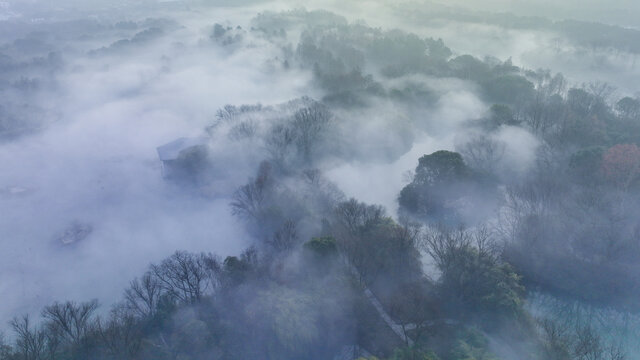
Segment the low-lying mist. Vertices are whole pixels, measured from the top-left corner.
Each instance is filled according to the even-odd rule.
[[[275,1],[178,0],[176,1],[0,1],[0,281],[0,334],[15,342],[13,349],[0,337],[0,359],[82,359],[229,359],[246,357],[294,359],[498,359],[631,359],[637,352],[638,274],[640,194],[640,99],[636,20],[620,9],[636,6],[621,0],[604,9],[602,2],[552,4],[546,1],[435,2]],[[63,335],[57,306],[89,311],[80,330]],[[36,319],[22,327],[16,319],[24,313]],[[41,348],[27,349],[31,334]]]

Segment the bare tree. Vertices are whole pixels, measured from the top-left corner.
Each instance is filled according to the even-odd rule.
[[[148,272],[143,275],[141,279],[136,279],[131,282],[129,288],[125,290],[125,305],[127,309],[137,316],[144,318],[153,316],[156,311],[158,303],[162,295],[162,287],[160,282],[152,273]]]
[[[271,177],[271,165],[267,162],[262,162],[256,178],[249,181],[249,183],[239,188],[232,196],[233,200],[230,205],[232,209],[232,213],[245,219],[260,222],[264,216],[265,208],[264,208],[268,190],[272,184]]]
[[[338,205],[335,210],[336,225],[338,226],[338,230],[346,231],[353,235],[358,235],[365,229],[371,225],[378,222],[386,216],[384,208],[380,206],[362,204],[353,198],[339,204]]]
[[[546,359],[553,360],[565,360],[571,358],[571,348],[568,327],[547,319],[541,319],[538,323],[540,330],[543,349],[543,353]]]
[[[97,325],[99,337],[108,354],[114,359],[123,360],[135,359],[141,349],[142,345],[143,334],[138,319],[131,315],[127,308],[115,307],[106,322],[98,321]]]
[[[332,231],[341,253],[348,264],[354,267],[360,282],[364,283],[366,279],[375,277],[373,273],[380,271],[379,267],[371,266],[374,260],[370,256],[372,252],[372,242],[376,240],[374,236],[367,237],[367,232],[373,230],[376,224],[381,224],[386,217],[385,211],[383,207],[361,203],[354,199],[350,199],[337,205],[334,211],[334,222],[332,226]]]
[[[306,160],[310,160],[313,149],[332,118],[332,116],[328,109],[320,103],[315,102],[309,106],[299,110],[294,115],[292,124],[296,137],[296,144],[299,150],[303,155]]]
[[[281,166],[285,166],[287,163],[294,147],[296,139],[296,135],[292,129],[284,124],[277,124],[272,128],[265,141],[266,149],[274,161]]]
[[[152,265],[150,271],[157,280],[163,290],[173,298],[183,303],[193,303],[198,301],[209,291],[213,291],[218,285],[217,278],[214,273],[219,269],[219,262],[213,256],[202,254],[196,255],[181,251],[178,251],[158,265]]]
[[[497,166],[504,155],[505,149],[505,143],[491,139],[488,135],[480,135],[474,137],[458,149],[469,166],[474,169],[487,174],[493,174],[497,170]]]
[[[32,327],[28,315],[26,315],[21,318],[14,318],[10,323],[10,324],[17,336],[16,344],[17,350],[24,360],[42,360],[46,359],[47,347],[47,338],[45,333],[41,330]]]
[[[589,326],[584,326],[577,329],[576,334],[576,342],[574,348],[574,357],[578,360],[602,360],[605,350],[600,338],[593,328]]]
[[[290,251],[295,246],[299,239],[297,231],[297,227],[296,223],[288,219],[266,242],[271,246],[278,252]]]
[[[243,121],[234,126],[229,130],[228,137],[232,140],[250,139],[254,137],[257,131],[258,127],[258,123],[252,119],[247,120]]]
[[[0,359],[3,360],[8,360],[12,358],[13,350],[13,348],[7,343],[6,338],[3,331],[2,333],[0,330]]]
[[[63,338],[72,344],[80,344],[94,328],[95,324],[93,316],[99,305],[96,299],[88,302],[77,304],[75,302],[55,303],[44,308],[42,315],[48,322],[48,326],[56,331],[59,331]]]
[[[554,360],[624,360],[626,357],[621,345],[619,344],[608,343],[591,325],[585,325],[561,323],[547,319],[542,319],[538,321],[545,359]]]
[[[232,122],[235,118],[240,112],[240,110],[235,106],[228,104],[216,112],[216,119],[221,122]]]
[[[473,242],[473,237],[471,233],[461,228],[454,230],[439,227],[437,228],[430,228],[426,230],[422,239],[421,248],[435,261],[436,265],[439,269],[444,269],[448,268],[450,264],[455,262],[453,258],[460,253],[458,250],[471,246]]]

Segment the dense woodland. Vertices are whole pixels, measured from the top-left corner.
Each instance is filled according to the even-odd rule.
[[[603,326],[615,322],[606,314],[638,314],[640,266],[640,98],[619,96],[605,83],[570,84],[560,73],[519,68],[510,61],[455,54],[443,40],[422,37],[408,32],[371,27],[325,11],[295,11],[258,13],[248,29],[232,24],[212,24],[208,41],[232,54],[253,38],[270,43],[281,51],[270,66],[282,72],[306,71],[323,96],[297,98],[282,104],[234,104],[220,109],[202,133],[214,142],[222,140],[263,153],[253,177],[238,185],[229,206],[255,240],[253,246],[234,256],[178,251],[132,280],[117,304],[60,300],[44,308],[40,314],[16,315],[0,345],[0,360],[115,359],[365,359],[478,360],[482,359],[631,360],[633,334],[621,336]],[[415,158],[415,169],[397,194],[397,210],[348,198],[320,169],[338,159],[393,159],[409,151],[416,129],[438,133],[441,123],[422,121],[420,116],[438,103],[441,93],[417,79],[428,78],[462,82],[472,88],[487,105],[486,112],[461,125],[465,133],[454,149],[444,149]],[[387,135],[398,139],[394,146],[370,151],[359,146],[360,114],[379,104],[393,104],[414,120],[386,127]],[[179,175],[167,180],[197,196],[206,196],[216,172],[215,152],[181,154]],[[539,143],[530,166],[521,172],[508,158],[510,149],[500,134],[506,128],[528,133]],[[152,40],[160,28],[151,27],[132,38],[95,51],[92,57]],[[530,26],[547,26],[586,36],[574,23],[541,21]],[[7,137],[11,116],[2,118],[0,128]],[[58,66],[55,56],[42,60],[41,67]],[[33,127],[21,122],[12,132],[31,131]],[[581,312],[593,314],[584,318],[574,315]]]

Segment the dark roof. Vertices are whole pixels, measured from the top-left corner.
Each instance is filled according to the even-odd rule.
[[[208,140],[208,137],[195,137],[191,138],[183,137],[168,143],[157,148],[157,152],[159,156],[160,160],[164,161],[177,159],[182,151],[188,149],[199,146],[203,146],[207,144]]]

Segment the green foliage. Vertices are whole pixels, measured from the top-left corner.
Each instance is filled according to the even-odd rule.
[[[458,77],[463,79],[477,81],[477,82],[486,81],[491,75],[491,69],[489,65],[482,61],[470,55],[461,55],[449,61],[449,66],[453,74]]]
[[[480,230],[474,233],[462,230],[450,231],[445,229],[429,232],[425,238],[426,249],[435,261],[437,266],[442,273],[438,285],[443,297],[443,301],[451,315],[463,318],[468,316],[474,319],[479,320],[486,326],[494,325],[496,321],[522,319],[524,312],[523,304],[524,288],[521,284],[521,278],[512,268],[509,264],[502,262],[492,250],[491,241],[486,232]]]
[[[420,256],[416,248],[417,234],[409,227],[397,224],[392,218],[388,217],[382,207],[363,204],[353,199],[337,205],[335,212],[335,218],[332,230],[341,251],[358,271],[362,281],[370,284],[375,281],[384,279],[389,281],[393,278],[396,286],[403,281],[411,281],[421,274]]]
[[[519,75],[507,74],[509,75],[503,75],[490,79],[482,84],[488,98],[495,102],[520,105],[533,98],[535,91],[533,83],[532,83],[524,77]]]
[[[452,350],[450,356],[450,360],[498,360],[488,349],[489,346],[488,341],[482,333],[476,329],[472,328],[462,330],[458,335],[455,346]]]
[[[406,347],[408,348],[396,349],[394,353],[388,360],[440,360],[434,353],[430,352],[425,352],[421,350],[411,347]]]
[[[254,250],[250,249],[242,254],[240,258],[234,256],[230,256],[225,259],[223,263],[223,278],[222,276],[223,285],[228,286],[235,286],[244,282],[253,274],[256,269],[257,263],[256,254]]]
[[[626,119],[632,119],[634,120],[640,118],[640,100],[636,98],[624,97],[617,102],[615,107],[618,112]]]
[[[313,253],[323,258],[336,256],[338,252],[337,246],[335,238],[330,236],[326,237],[313,238],[309,241],[304,244],[304,248]]]
[[[519,317],[523,311],[523,302],[524,288],[520,283],[520,278],[508,264],[500,264],[495,258],[481,253],[475,249],[467,246],[456,250],[457,254],[453,255],[453,260],[443,272],[441,283],[445,292],[462,301],[463,305],[472,311],[482,315],[489,314],[505,315],[511,317]]]
[[[503,125],[517,125],[513,111],[509,106],[502,104],[493,104],[490,109],[490,125],[493,127],[499,127]]]
[[[462,157],[459,153],[442,150],[433,153],[429,155],[425,155],[419,159],[419,164],[416,170],[414,181],[417,185],[435,186],[458,181],[465,180],[471,175],[471,171],[466,165]]]
[[[419,218],[433,222],[441,222],[453,225],[461,221],[454,207],[447,204],[470,194],[473,187],[480,185],[480,180],[466,164],[459,153],[447,151],[438,151],[432,154],[421,157],[415,172],[413,181],[402,189],[398,199],[401,210]]]
[[[589,148],[582,149],[572,155],[569,161],[569,169],[576,180],[584,184],[594,184],[599,180],[604,150],[602,147],[591,147]]]

